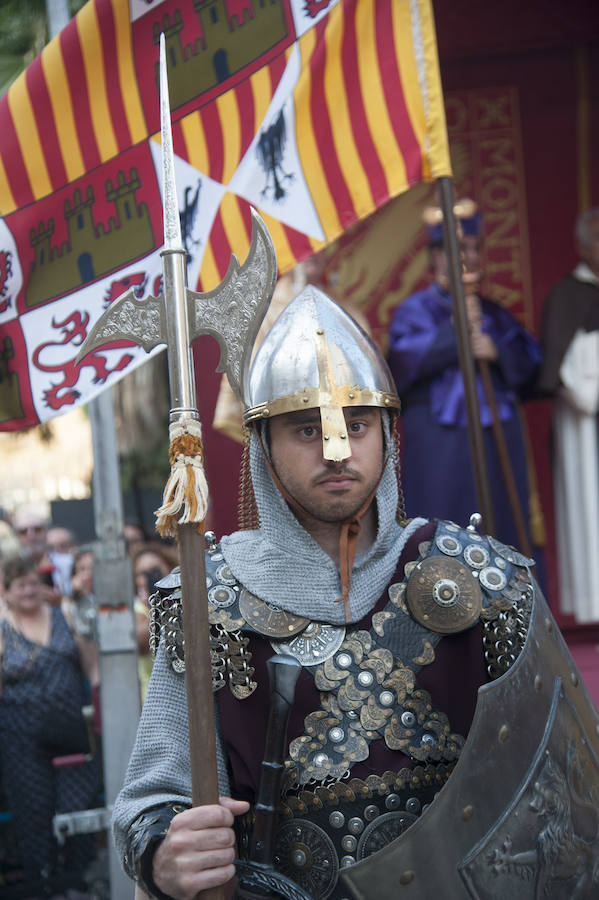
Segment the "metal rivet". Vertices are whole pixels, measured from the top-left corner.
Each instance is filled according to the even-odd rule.
[[[349,395],[349,399],[354,399],[355,397],[355,393],[353,392],[349,392],[348,397]]]
[[[337,657],[336,661],[343,669],[351,665],[352,660],[351,656],[347,653],[340,653]]]
[[[295,849],[291,855],[291,859],[292,863],[296,868],[300,868],[305,866],[307,861],[307,857],[305,852],[299,848]]]
[[[508,726],[504,724],[499,731],[499,740],[504,743],[509,739],[510,735],[510,730]]]
[[[342,857],[340,861],[341,867],[345,868],[355,864],[356,859],[352,856],[347,855]]]
[[[348,835],[344,835],[341,841],[341,846],[343,850],[347,853],[352,853],[356,850],[357,846],[357,842],[356,837],[350,834],[346,834]]]
[[[404,727],[412,727],[416,722],[416,717],[414,713],[410,711],[404,711],[401,716],[401,722]]]
[[[305,395],[302,399],[302,400],[304,403],[308,403],[309,402],[309,398],[306,396]]]
[[[537,691],[541,691],[543,686],[543,682],[541,676],[537,674],[534,681],[534,686]]]
[[[421,808],[421,804],[420,800],[416,797],[410,797],[406,802],[406,811],[416,815],[420,813]]]
[[[576,687],[579,685],[579,680],[578,676],[575,672],[571,672],[570,679],[573,686]]]
[[[316,333],[319,335],[323,335],[324,333],[324,329],[320,328],[316,330]]]
[[[394,699],[394,692],[387,690],[381,692],[379,699],[380,703],[384,706],[389,706],[393,703]]]
[[[405,885],[409,884],[413,881],[415,877],[415,873],[411,870],[407,870],[402,873],[399,879],[401,885]]]
[[[339,437],[341,438],[339,439],[346,439],[347,437],[346,433],[340,433]]]
[[[330,825],[334,828],[341,828],[345,823],[345,816],[339,811],[333,811],[329,817],[329,821]]]
[[[463,808],[461,816],[463,821],[469,821],[473,817],[474,813],[474,808],[472,805],[468,805]]]
[[[329,761],[329,756],[325,753],[321,752],[316,754],[313,761],[315,766],[320,767],[324,765]]]
[[[394,810],[398,808],[400,804],[400,799],[398,795],[393,793],[386,798],[385,803],[386,808],[390,810]]]
[[[266,418],[269,417],[270,413],[270,411],[268,408],[264,408],[261,414],[262,416],[262,417]]]
[[[356,835],[361,833],[364,829],[364,822],[358,817],[352,817],[348,823],[348,831],[352,834]]]
[[[331,438],[330,437],[328,434],[326,434],[322,436],[325,441],[327,441]]]
[[[358,674],[357,680],[359,684],[366,687],[371,685],[374,681],[374,677],[372,673],[367,671],[363,671]]]
[[[340,727],[337,726],[330,729],[329,733],[329,737],[332,742],[338,743],[344,739],[345,735],[344,730]]]
[[[364,812],[364,817],[369,823],[379,816],[379,810],[376,805],[372,804],[365,807]]]

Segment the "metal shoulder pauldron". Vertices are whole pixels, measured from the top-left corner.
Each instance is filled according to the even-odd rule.
[[[421,559],[407,564],[405,569],[406,577],[402,583],[392,586],[390,592],[402,609],[432,632],[439,634],[452,634],[469,628],[480,619],[483,623],[485,655],[489,676],[494,679],[507,671],[517,658],[526,640],[532,607],[533,589],[530,568],[535,562],[491,536],[480,536],[473,528],[461,529],[452,522],[438,522],[434,538],[420,547]]]

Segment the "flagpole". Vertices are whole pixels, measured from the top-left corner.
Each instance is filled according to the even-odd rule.
[[[110,810],[124,781],[127,766],[134,744],[141,707],[134,616],[132,607],[134,591],[131,562],[127,555],[123,533],[123,518],[112,389],[108,387],[88,404],[91,427],[94,465],[93,474],[93,499],[96,539],[94,547],[94,592],[97,603],[97,639],[99,651],[103,767],[105,806]],[[110,890],[110,900],[132,900],[132,885],[122,866],[110,833],[107,840]]]
[[[462,263],[459,250],[454,209],[453,184],[451,177],[443,176],[437,179],[437,190],[444,221],[443,232],[445,249],[448,261],[448,276],[451,294],[453,298],[453,316],[457,342],[459,363],[464,385],[469,438],[476,492],[479,507],[478,511],[483,517],[482,527],[485,532],[495,534],[495,526],[488,471],[481,421],[474,363],[470,346],[470,332],[466,310],[465,295],[462,277]]]

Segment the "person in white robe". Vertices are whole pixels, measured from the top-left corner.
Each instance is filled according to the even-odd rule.
[[[599,622],[599,442],[598,438],[599,408],[599,207],[579,215],[576,225],[575,237],[579,260],[574,270],[557,283],[549,294],[543,313],[542,342],[544,361],[539,380],[540,394],[553,397],[553,463],[559,583],[559,604],[562,612],[573,614],[579,623]]]

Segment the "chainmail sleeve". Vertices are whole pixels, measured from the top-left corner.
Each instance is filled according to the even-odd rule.
[[[191,785],[186,693],[184,676],[174,672],[167,662],[163,642],[157,653],[139,725],[136,739],[122,788],[114,804],[112,824],[116,848],[126,873],[137,881],[145,880],[140,877],[142,867],[141,858],[150,845],[157,846],[156,829],[159,824],[162,834],[175,813],[191,805]],[[218,709],[216,705],[216,741],[219,794],[229,796],[230,788],[218,717]]]

